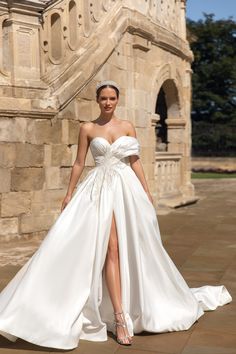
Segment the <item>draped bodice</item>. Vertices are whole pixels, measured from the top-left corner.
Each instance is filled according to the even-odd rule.
[[[90,147],[96,166],[103,165],[109,163],[112,165],[110,166],[115,165],[120,162],[127,161],[126,157],[133,155],[140,155],[140,146],[138,141],[135,137],[129,136],[121,136],[110,144],[105,138],[101,137],[96,137],[91,140]]]
[[[128,136],[120,136],[120,137],[113,142],[114,143],[109,143],[105,138],[101,137],[96,137],[91,140],[90,145],[91,152],[93,156],[95,163],[95,168],[90,172],[95,174],[92,187],[90,191],[91,199],[94,195],[97,200],[100,194],[103,185],[106,188],[111,187],[113,182],[114,177],[121,172],[123,168],[127,167],[129,163],[128,157],[132,155],[140,155],[140,145],[136,137]]]

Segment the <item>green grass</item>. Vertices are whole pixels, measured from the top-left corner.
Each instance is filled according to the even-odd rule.
[[[193,172],[192,171],[191,178],[196,179],[213,178],[213,179],[226,178],[236,178],[236,173],[225,173],[207,172]]]

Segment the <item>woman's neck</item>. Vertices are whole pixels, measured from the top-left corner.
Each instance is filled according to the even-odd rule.
[[[115,116],[112,112],[112,114],[100,114],[98,118],[101,122],[106,123],[110,122],[111,120],[115,118]]]

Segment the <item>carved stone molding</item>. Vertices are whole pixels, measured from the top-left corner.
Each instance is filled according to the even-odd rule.
[[[41,11],[44,20],[42,24],[30,23],[27,29],[28,37],[33,34],[32,29],[36,31],[40,26],[40,39],[39,43],[41,50],[40,60],[41,81],[41,88],[38,92],[38,98],[34,103],[35,109],[39,111],[46,108],[43,102],[47,102],[50,97],[50,106],[57,111],[62,109],[72,101],[84,87],[96,74],[118,44],[124,34],[128,32],[134,36],[133,48],[148,52],[152,46],[157,46],[189,62],[193,59],[187,42],[173,32],[154,21],[147,18],[147,13],[148,6],[154,6],[155,1],[145,2],[145,8],[140,8],[141,13],[135,10],[138,4],[131,2],[131,8],[127,6],[128,2],[121,0],[102,0],[89,2],[74,0],[76,11],[75,19],[77,27],[73,27],[77,34],[78,42],[71,45],[69,29],[69,5],[73,0],[42,1],[12,0],[10,6],[12,13],[20,11],[29,11],[39,15]],[[53,15],[60,20],[56,34],[60,47],[54,49],[61,52],[55,52],[57,57],[53,57],[52,48],[51,24],[54,20]],[[110,34],[110,41],[101,41],[102,36],[109,28]],[[0,1],[0,5],[6,5],[6,1]],[[24,98],[27,99],[27,91],[24,91]],[[15,25],[19,19],[15,15]],[[154,20],[156,15],[152,10]],[[19,83],[24,87],[23,81]],[[31,80],[27,75],[26,80]],[[32,42],[31,48],[36,40]],[[23,28],[23,24],[18,25]]]
[[[173,118],[169,117],[171,118],[166,119],[166,122],[168,126],[168,128],[173,129],[171,128],[176,129],[183,129],[183,128],[186,124],[186,120],[184,119],[177,118]]]
[[[136,35],[134,31],[133,34],[133,48],[141,50],[145,52],[149,51],[151,48],[151,41],[144,37],[142,37],[139,35],[138,34]]]
[[[8,1],[3,1],[1,2],[5,2],[8,4],[8,8],[12,11],[24,12],[25,13],[36,12],[41,13],[47,6],[53,2],[54,1],[34,0],[10,0]]]
[[[157,122],[160,121],[160,116],[157,114],[152,114],[151,119],[151,125],[152,127],[156,127]]]

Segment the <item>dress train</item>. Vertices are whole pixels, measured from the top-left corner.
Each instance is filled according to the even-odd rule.
[[[107,341],[107,329],[114,333],[113,320],[113,309],[102,270],[104,265],[108,243],[113,211],[115,216],[119,246],[122,304],[130,334],[139,333],[143,330],[156,333],[186,330],[208,310],[213,310],[233,300],[224,285],[213,286],[207,285],[197,288],[189,288],[187,284],[162,245],[156,213],[135,173],[129,165],[128,156],[140,154],[140,147],[137,139],[129,136],[122,136],[111,144],[102,137],[93,138],[90,146],[96,165],[79,185],[71,200],[52,226],[37,250],[0,293],[0,333],[13,342],[19,337],[37,345],[62,349],[72,349],[77,347],[80,339],[95,341]]]

